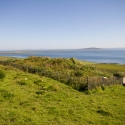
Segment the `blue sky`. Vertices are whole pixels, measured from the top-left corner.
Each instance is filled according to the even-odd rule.
[[[115,48],[120,47],[125,48],[125,0],[0,0],[0,50],[35,49],[74,49],[90,47],[111,48]]]

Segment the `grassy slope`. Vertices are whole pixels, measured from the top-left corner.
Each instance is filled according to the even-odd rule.
[[[107,88],[104,91],[100,89],[95,90],[90,92],[90,94],[81,93],[61,83],[46,77],[40,77],[36,75],[24,73],[16,69],[7,68],[2,66],[0,67],[6,74],[6,78],[0,81],[0,124],[3,125],[17,125],[15,124],[22,125],[43,125],[41,124],[48,125],[85,125],[92,124],[101,125],[105,124],[114,125],[120,124],[121,125],[125,123],[125,99],[124,101],[125,93],[125,88],[122,86],[115,86]]]

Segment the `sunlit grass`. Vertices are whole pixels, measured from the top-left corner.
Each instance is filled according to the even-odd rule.
[[[13,68],[11,69],[6,67],[0,66],[0,69],[7,75],[4,79],[0,81],[0,125],[87,125],[91,124],[98,125],[123,125],[125,122],[125,99],[124,101],[125,93],[125,87],[121,86],[115,86],[107,87],[103,90],[100,88],[87,92],[79,92],[66,85],[52,79],[43,76],[41,77],[37,75],[25,73]]]
[[[125,72],[125,65],[111,64],[94,64],[96,65],[92,65],[94,66],[98,69],[105,71],[103,70],[105,70],[113,72],[117,72],[122,71],[120,72]]]

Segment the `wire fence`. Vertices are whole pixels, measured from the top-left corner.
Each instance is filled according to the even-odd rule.
[[[89,90],[96,89],[94,88],[101,87],[115,85],[122,85],[123,83],[123,77],[119,77],[113,76],[109,78],[105,78],[101,76],[91,77],[79,77],[73,76],[73,77],[68,73],[56,71],[51,71],[47,69],[42,69],[38,67],[27,66],[25,65],[12,63],[5,61],[0,61],[0,64],[5,65],[11,66],[18,69],[23,70],[25,72],[41,75],[39,76],[46,76],[48,77],[59,81],[65,83],[65,84],[70,86],[80,91]]]

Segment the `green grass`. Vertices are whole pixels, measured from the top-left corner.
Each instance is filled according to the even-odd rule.
[[[105,70],[115,72],[120,72],[118,71],[124,72],[125,70],[125,65],[111,64],[95,64],[94,66],[99,69],[104,71]]]
[[[0,64],[0,70],[4,72],[6,75],[0,82],[0,125],[92,125],[90,124],[97,125],[123,125],[125,122],[125,87],[121,86],[117,86],[105,87],[105,89],[98,88],[92,91],[86,92],[79,92],[66,85],[52,79],[43,76],[41,77],[37,75],[33,74],[25,73],[13,68],[2,66]]]

